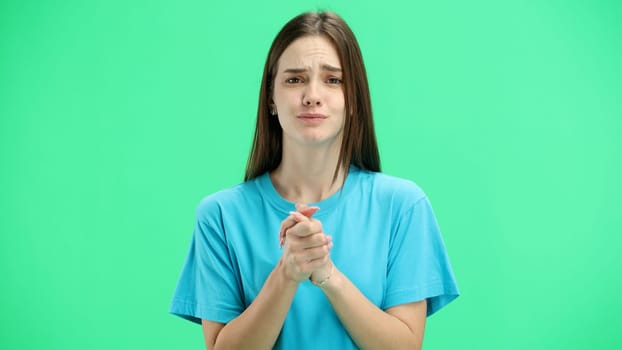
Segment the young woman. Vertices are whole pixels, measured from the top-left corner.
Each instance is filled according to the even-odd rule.
[[[255,135],[244,183],[208,196],[200,203],[191,247],[170,309],[172,313],[202,324],[207,349],[284,349],[421,349],[426,317],[437,311],[459,295],[437,224],[428,199],[415,183],[381,173],[367,80],[360,49],[352,32],[344,21],[332,12],[300,14],[285,25],[272,43],[263,74]]]

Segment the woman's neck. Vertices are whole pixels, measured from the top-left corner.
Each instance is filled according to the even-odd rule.
[[[334,147],[325,148],[321,147],[315,148],[293,148],[284,146],[281,163],[270,175],[273,184],[279,194],[288,201],[304,204],[318,202],[327,198],[338,191],[342,186],[347,169],[341,166],[335,179],[335,170],[339,161],[339,150]]]

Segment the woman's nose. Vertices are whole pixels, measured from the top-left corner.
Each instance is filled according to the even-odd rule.
[[[321,103],[319,99],[309,98],[305,98],[303,101],[303,103],[304,105],[309,107],[314,105],[317,106],[321,106]]]
[[[310,83],[304,93],[302,101],[303,105],[307,107],[316,106],[321,106],[322,104],[318,89],[318,88],[315,83]]]

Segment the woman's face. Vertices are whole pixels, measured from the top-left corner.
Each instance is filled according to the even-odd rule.
[[[342,71],[340,61],[336,50],[329,40],[321,36],[308,36],[297,39],[288,46],[281,56],[277,65],[278,69],[274,80],[273,101],[283,132],[284,146],[293,143],[304,145],[331,145],[335,143],[340,144],[345,118],[345,108],[344,91],[342,85]]]

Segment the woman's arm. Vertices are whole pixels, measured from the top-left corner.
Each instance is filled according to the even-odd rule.
[[[427,300],[394,306],[383,311],[366,298],[350,280],[335,267],[328,256],[324,263],[311,274],[312,281],[321,283],[321,287],[342,323],[359,348],[364,349],[421,349],[427,312]],[[299,213],[293,213],[290,217],[299,223],[293,228],[296,229],[316,220],[310,219]]]
[[[332,275],[321,287],[342,323],[359,348],[364,349],[420,349],[422,345],[426,318],[427,304],[425,300],[396,306],[383,311],[368,300],[345,275],[335,269]]]
[[[299,283],[286,277],[281,262],[270,274],[256,298],[244,312],[227,324],[203,320],[202,325],[207,349],[272,349],[277,339]]]
[[[257,296],[247,309],[234,319],[226,324],[208,321],[202,322],[207,349],[272,349],[278,337],[300,282],[309,278],[312,272],[327,264],[329,257],[329,251],[332,244],[329,238],[322,232],[321,223],[313,219],[308,219],[304,222],[288,230],[282,257],[277,265],[270,274]],[[293,220],[291,216],[283,221],[288,228]]]

